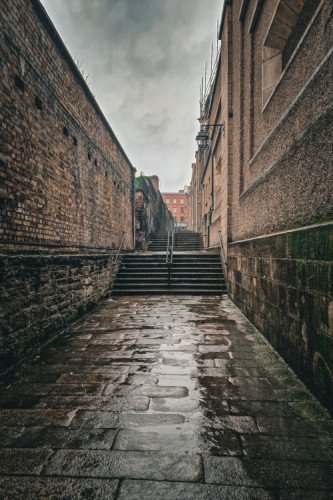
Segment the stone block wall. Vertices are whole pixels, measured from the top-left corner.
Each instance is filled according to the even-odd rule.
[[[333,56],[332,45],[333,37],[332,24],[333,2],[319,1],[307,2],[311,8],[311,17],[306,17],[306,28],[299,41],[290,18],[288,22],[292,36],[298,40],[295,50],[283,52],[280,56],[289,58],[277,81],[272,74],[271,86],[265,80],[265,63],[268,33],[278,25],[280,30],[285,24],[279,21],[281,12],[288,2],[281,0],[274,2],[267,0],[261,2],[236,0],[230,3],[232,21],[230,29],[232,38],[232,64],[228,70],[232,75],[232,99],[225,91],[222,98],[232,103],[232,145],[228,149],[232,156],[232,220],[228,241],[235,241],[329,220],[333,217],[331,188],[333,180],[331,143],[328,139],[332,133],[332,74]],[[301,6],[303,2],[293,2],[294,7]],[[228,28],[225,22],[224,31]]]
[[[141,250],[146,249],[149,242],[149,234],[156,232],[166,232],[169,230],[173,229],[174,224],[172,214],[167,208],[164,202],[161,194],[157,187],[156,183],[152,182],[151,177],[141,176],[136,178],[135,210],[136,230],[136,249]]]
[[[117,268],[113,263],[113,255],[92,255],[20,255],[0,256],[0,373],[7,368],[22,358],[34,352],[42,343],[51,338],[60,330],[92,308],[100,298],[106,295],[114,278]]]
[[[256,238],[228,244],[228,283],[230,296],[252,323],[260,330],[300,377],[314,392],[328,409],[333,413],[333,223],[328,223],[263,237]]]

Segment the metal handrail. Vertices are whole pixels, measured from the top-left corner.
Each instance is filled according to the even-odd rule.
[[[174,230],[169,230],[168,233],[167,247],[166,260],[166,264],[172,264],[173,257],[173,253],[174,235]]]
[[[228,265],[226,261],[224,252],[222,240],[221,235],[221,230],[217,230],[220,244],[221,252],[223,263],[225,267],[225,271],[227,272],[227,267]]]
[[[173,253],[174,239],[175,233],[174,229],[171,233],[171,241],[170,258],[170,264],[174,263],[173,262]]]
[[[167,265],[169,260],[169,256],[170,240],[170,235],[171,231],[169,229],[167,239],[167,246],[166,259],[166,263]]]
[[[168,267],[168,286],[170,289],[171,281],[171,268],[173,260],[173,255],[174,235],[174,230],[169,230],[168,235],[167,255],[166,256],[166,263]]]
[[[124,241],[126,233],[126,231],[123,231],[123,233],[120,245],[117,253],[114,259],[114,264],[116,263],[119,257]]]

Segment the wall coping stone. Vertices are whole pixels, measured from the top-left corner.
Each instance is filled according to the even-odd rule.
[[[263,235],[253,237],[242,240],[240,240],[233,242],[228,243],[228,247],[244,243],[244,244],[255,240],[269,238],[296,232],[317,229],[321,227],[329,226],[331,225],[333,230],[333,221],[329,221],[323,223],[315,224],[298,228],[291,229]]]

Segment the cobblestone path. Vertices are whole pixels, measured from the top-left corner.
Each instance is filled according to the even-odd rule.
[[[333,423],[328,414],[259,334],[247,322],[227,297],[123,297],[106,303],[74,325],[69,333],[48,346],[19,377],[1,390],[0,410],[0,499],[149,499],[240,499],[271,498],[315,500],[333,498]]]

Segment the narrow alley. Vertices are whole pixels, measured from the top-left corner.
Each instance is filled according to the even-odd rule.
[[[0,0],[0,500],[245,500],[250,499],[333,500],[333,170],[332,125],[333,1],[318,0],[186,0],[93,0]]]
[[[122,499],[241,499],[245,498],[320,499],[332,498],[333,478],[333,422],[329,415],[258,332],[254,329],[227,296],[141,296],[110,299],[79,321],[46,348],[1,390],[0,431],[0,499],[71,499],[75,498]]]

